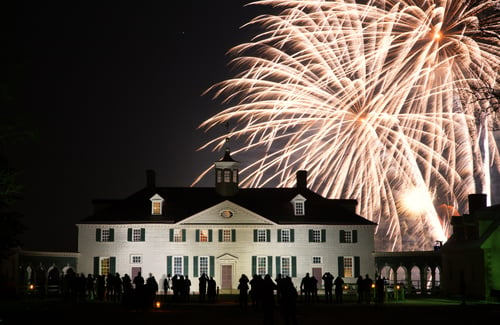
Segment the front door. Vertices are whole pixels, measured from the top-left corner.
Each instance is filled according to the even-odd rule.
[[[319,289],[323,288],[322,281],[322,268],[318,267],[313,267],[312,270],[312,276],[314,276],[317,281],[317,288]]]
[[[223,290],[228,289],[232,289],[232,265],[227,264],[225,265],[221,265],[221,289]]]

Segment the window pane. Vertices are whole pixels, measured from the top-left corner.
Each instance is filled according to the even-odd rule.
[[[319,230],[313,230],[313,242],[321,242],[321,231]]]
[[[182,242],[182,229],[174,229],[174,242]]]
[[[284,242],[290,242],[290,229],[282,229],[281,232],[281,241]]]
[[[300,201],[296,201],[298,202],[295,202],[295,215],[304,215],[304,202]]]
[[[101,232],[101,240],[102,242],[106,242],[110,241],[110,230],[108,229],[102,229]]]
[[[100,266],[101,275],[107,276],[109,274],[110,270],[110,258],[102,258],[101,261],[101,268]]]
[[[225,183],[229,183],[231,180],[231,171],[229,170],[224,170],[224,181]]]
[[[291,258],[289,257],[281,257],[281,273],[283,277],[290,276],[291,276]]]
[[[322,258],[319,256],[313,256],[312,261],[313,264],[321,264],[322,262]]]
[[[135,229],[133,229],[132,241],[140,241],[141,239],[141,229],[139,228]]]
[[[232,241],[231,230],[229,229],[224,229],[223,232],[223,241],[226,242],[230,242]]]
[[[199,233],[200,238],[199,239],[200,242],[208,242],[208,230],[204,229],[202,230],[200,230]]]
[[[267,257],[257,257],[257,274],[263,276],[265,276],[267,273]]]
[[[344,277],[353,277],[353,257],[344,257]]]
[[[350,231],[344,231],[344,242],[347,243],[352,243],[352,232]]]
[[[200,274],[209,274],[209,258],[206,256],[202,256],[200,257],[199,258],[199,270]]]
[[[260,242],[266,242],[266,230],[259,229],[258,231],[257,229],[257,241]]]
[[[154,215],[158,215],[161,214],[161,202],[153,202],[153,213]]]
[[[173,271],[174,275],[182,275],[183,273],[183,257],[181,256],[174,256],[173,259]]]

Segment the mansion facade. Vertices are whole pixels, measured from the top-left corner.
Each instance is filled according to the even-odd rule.
[[[269,275],[275,279],[278,275],[291,277],[297,287],[306,273],[316,277],[320,285],[322,275],[326,272],[342,276],[347,283],[355,283],[357,275],[374,274],[374,235],[376,224],[356,214],[356,200],[327,199],[307,188],[307,171],[297,171],[297,186],[292,188],[239,188],[239,163],[232,158],[227,148],[224,157],[214,164],[215,178],[215,187],[156,187],[154,171],[147,171],[146,187],[124,199],[116,200],[94,200],[94,213],[78,223],[78,272],[85,274],[128,274],[132,278],[140,272],[146,278],[150,272],[161,285],[166,277],[177,275],[188,277],[193,283],[192,290],[197,290],[198,279],[203,273],[214,278],[222,294],[236,291],[240,275]]]

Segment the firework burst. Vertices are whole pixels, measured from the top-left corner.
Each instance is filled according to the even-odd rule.
[[[489,114],[480,119],[474,118],[477,111],[488,112],[490,100],[472,101],[472,90],[480,86],[495,89],[500,60],[498,29],[499,21],[492,1],[369,1],[293,1],[271,0],[252,3],[274,7],[279,13],[257,17],[248,24],[262,28],[255,38],[230,50],[235,76],[211,87],[208,92],[228,107],[200,125],[206,130],[231,121],[231,137],[244,139],[245,145],[233,154],[258,153],[253,162],[241,171],[241,185],[249,187],[276,186],[294,186],[296,170],[308,169],[311,189],[331,198],[351,198],[359,201],[359,214],[378,223],[375,240],[377,250],[412,250],[432,247],[435,240],[446,241],[449,235],[450,216],[439,216],[436,208],[441,205],[450,206],[464,213],[468,194],[475,192],[475,177],[479,176],[486,187],[487,171],[492,162],[498,162],[497,146],[487,145],[493,136],[485,128]],[[218,150],[224,145],[226,134],[207,142],[203,148]]]

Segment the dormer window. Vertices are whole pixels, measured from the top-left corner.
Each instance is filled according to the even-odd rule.
[[[154,215],[162,215],[163,205],[164,200],[160,195],[156,194],[154,196],[150,198],[151,203],[152,201],[151,210],[151,214]]]
[[[294,199],[293,198],[291,202],[293,205],[294,211],[294,215],[297,216],[304,216],[305,214],[305,203],[306,199],[301,195],[299,193]]]

